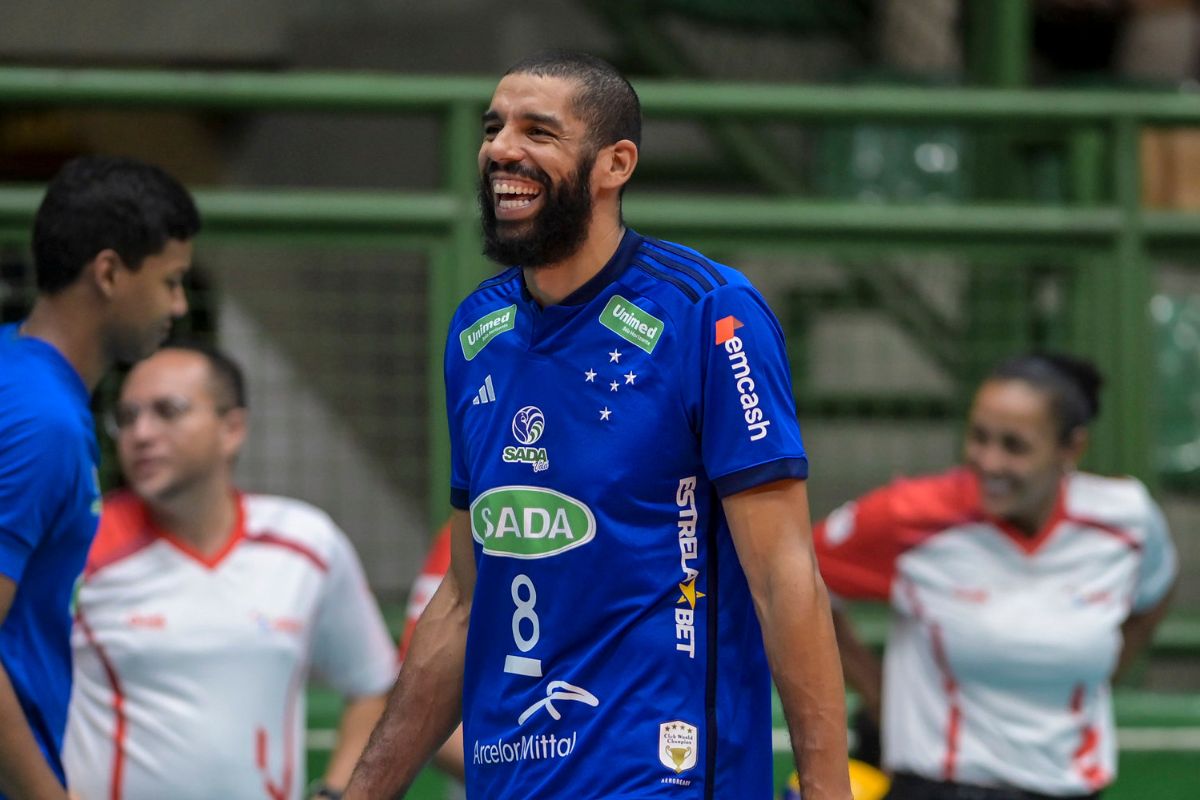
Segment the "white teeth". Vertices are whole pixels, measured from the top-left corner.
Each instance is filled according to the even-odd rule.
[[[528,207],[533,201],[531,197],[527,199],[507,200],[499,200],[497,205],[501,209],[509,210]]]
[[[538,195],[539,189],[520,186],[499,181],[494,181],[492,187],[494,195]]]

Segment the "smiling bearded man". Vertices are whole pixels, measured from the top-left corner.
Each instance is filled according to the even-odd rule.
[[[493,177],[502,167],[495,162],[490,162],[480,180],[478,193],[484,242],[483,254],[499,264],[520,264],[525,267],[538,268],[561,261],[578,250],[587,235],[593,209],[591,196],[590,175],[596,156],[594,149],[583,155],[573,176],[554,185],[548,175],[540,169],[515,165],[507,167],[507,172],[524,177],[541,184],[542,188],[536,195],[503,193],[510,186],[499,178]],[[531,202],[539,196],[545,196],[545,202],[540,212],[531,220],[523,222],[498,221],[495,206],[511,203]],[[496,201],[498,196],[506,196],[513,199]],[[519,198],[531,196],[527,202]]]
[[[844,697],[828,603],[812,554],[805,479],[808,473],[779,322],[743,275],[686,247],[640,235],[622,221],[621,196],[637,165],[642,116],[634,88],[609,64],[582,53],[549,53],[519,62],[500,80],[484,118],[478,161],[485,252],[508,268],[464,299],[452,321],[444,365],[451,454],[451,565],[416,627],[395,691],[345,794],[346,800],[391,797],[403,792],[432,751],[463,721],[466,795],[483,800],[604,800],[764,798],[772,795],[771,664],[789,725],[806,800],[849,800]]]

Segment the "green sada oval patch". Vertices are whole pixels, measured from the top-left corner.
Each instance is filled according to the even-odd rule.
[[[506,486],[492,489],[480,494],[470,506],[473,538],[482,545],[484,552],[492,555],[526,559],[550,557],[583,545],[594,537],[596,525],[594,515],[586,505],[564,494],[540,487],[520,486]]]

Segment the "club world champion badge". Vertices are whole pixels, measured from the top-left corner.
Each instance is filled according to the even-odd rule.
[[[683,721],[676,720],[660,724],[659,749],[660,762],[677,774],[694,767],[697,762],[698,740],[698,728]]]

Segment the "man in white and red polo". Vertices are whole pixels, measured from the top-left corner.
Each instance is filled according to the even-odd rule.
[[[349,541],[325,512],[294,499],[242,494],[232,485],[232,467],[246,432],[246,406],[240,369],[224,355],[207,347],[169,347],[136,366],[125,383],[113,419],[121,465],[132,489],[108,496],[78,596],[73,642],[75,679],[65,752],[69,786],[81,799],[258,797],[294,800],[305,793],[305,687],[312,669],[347,700],[324,786],[312,794],[336,798],[368,736],[396,674],[396,652]]]

